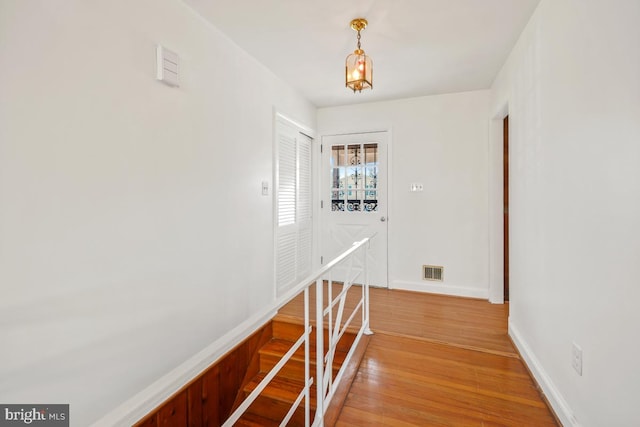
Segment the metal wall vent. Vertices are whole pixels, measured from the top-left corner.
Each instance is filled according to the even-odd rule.
[[[437,266],[423,265],[423,280],[438,281],[443,281],[443,266]]]

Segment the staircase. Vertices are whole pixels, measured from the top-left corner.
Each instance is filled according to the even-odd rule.
[[[253,404],[249,408],[242,418],[236,422],[235,426],[279,426],[304,387],[305,362],[304,353],[304,346],[301,346],[291,359],[279,372]],[[272,338],[258,350],[257,356],[258,360],[259,372],[244,380],[242,388],[237,397],[234,408],[240,405],[243,400],[254,390],[265,376],[300,337],[303,333],[304,327],[301,319],[288,316],[278,315],[272,321]],[[333,379],[336,376],[345,359],[350,348],[356,337],[356,333],[346,332],[338,343],[333,362]],[[310,376],[315,377],[316,369],[315,326],[310,336]],[[287,426],[305,426],[304,398]],[[311,409],[310,422],[312,422],[316,408],[316,386],[315,381],[310,390],[311,400],[310,405]],[[328,334],[325,329],[324,344],[328,343]]]

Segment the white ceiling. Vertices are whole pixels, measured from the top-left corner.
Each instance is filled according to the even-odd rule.
[[[229,0],[183,0],[241,47],[319,107],[340,105],[489,88],[520,34],[540,0]],[[362,33],[362,47],[374,61],[373,89],[354,94],[344,86],[344,63],[346,56],[356,48],[356,34],[349,26],[351,19],[365,17],[370,24]]]

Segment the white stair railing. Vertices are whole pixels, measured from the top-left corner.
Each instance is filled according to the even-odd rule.
[[[304,346],[305,360],[305,370],[304,387],[279,426],[286,426],[304,399],[305,426],[324,426],[324,417],[325,413],[363,334],[371,334],[369,327],[369,290],[367,260],[368,252],[372,236],[356,242],[348,249],[316,272],[309,276],[285,294],[276,300],[274,310],[278,310],[303,292],[304,310],[304,331],[295,343],[223,424],[223,427],[231,427],[237,422],[299,348]],[[334,358],[338,343],[352,323],[359,311],[362,314],[362,323],[342,365],[335,378],[332,378]],[[316,366],[315,379],[310,371],[310,342],[312,329],[310,315],[309,289],[314,283],[316,290],[315,322],[316,328]],[[360,298],[344,322],[347,297],[348,292],[355,283],[361,284],[362,290]],[[315,419],[311,422],[311,408],[310,389],[314,384],[316,388],[316,406]],[[333,286],[343,286],[337,296],[333,298]],[[324,336],[323,331],[326,326],[328,341],[325,355]],[[325,304],[324,292],[325,283],[328,297]],[[340,275],[341,280],[333,280],[334,274]]]

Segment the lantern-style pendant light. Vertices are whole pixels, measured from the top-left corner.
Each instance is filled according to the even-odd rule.
[[[368,25],[367,19],[359,18],[351,21],[351,28],[357,32],[357,49],[346,58],[346,86],[356,92],[361,92],[363,89],[372,88],[372,60],[361,48],[360,38],[361,38],[360,32]]]

